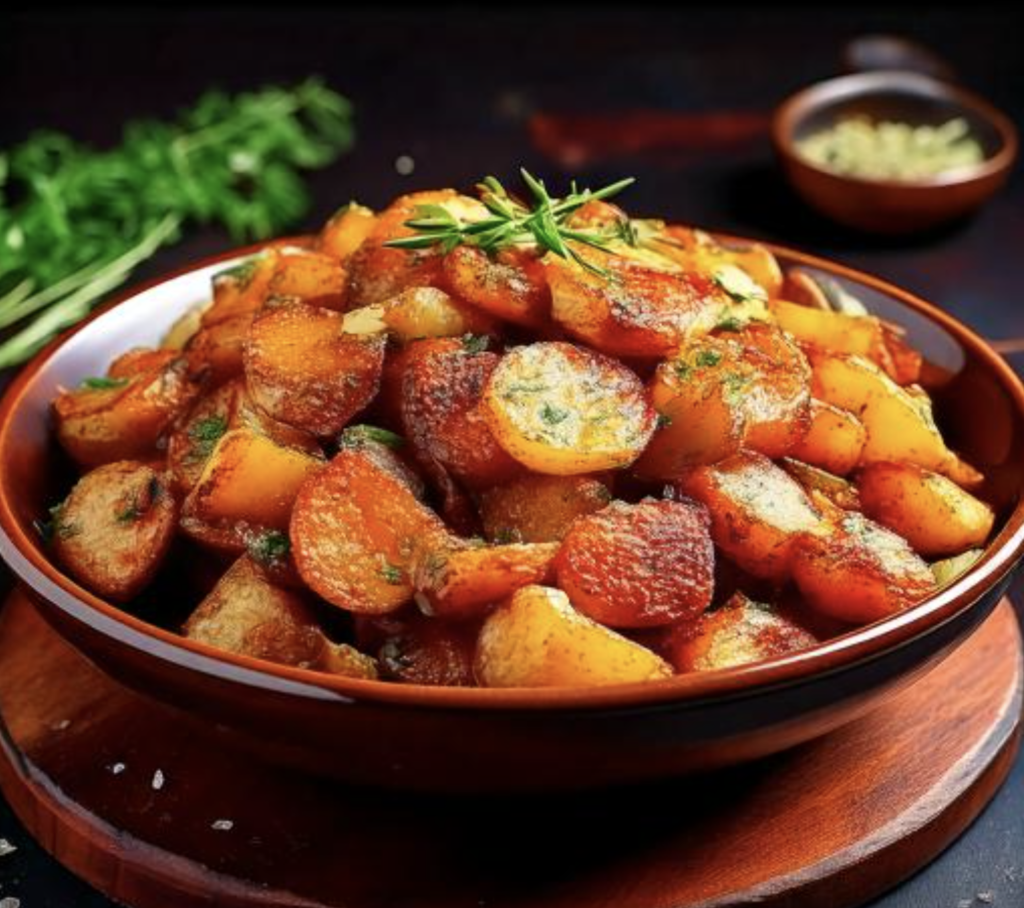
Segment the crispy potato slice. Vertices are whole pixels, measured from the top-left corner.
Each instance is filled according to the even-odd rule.
[[[995,517],[991,507],[963,490],[948,478],[913,465],[881,462],[867,465],[858,472],[857,481],[865,515],[904,537],[917,552],[926,557],[954,555],[983,544],[991,532]]]
[[[348,676],[369,679],[377,678],[376,661],[345,644],[335,644],[325,636],[304,598],[296,592],[276,586],[261,567],[245,554],[233,564],[188,619],[183,629],[184,637],[230,652],[290,666],[317,669]]]
[[[248,425],[227,431],[216,443],[195,486],[184,502],[182,528],[200,540],[204,540],[203,525],[228,527],[238,547],[244,545],[244,533],[251,529],[287,529],[294,500],[306,478],[324,469],[323,460],[305,451],[277,444],[269,437]]]
[[[561,541],[576,518],[591,514],[606,507],[613,500],[608,482],[593,476],[549,476],[529,474],[502,486],[497,486],[483,492],[480,501],[481,516],[485,533],[491,541],[503,544],[514,542],[536,543]]]
[[[212,325],[202,327],[190,340],[186,346],[185,351],[191,373],[203,373],[212,384],[222,384],[242,374],[243,370],[243,353],[253,318],[252,313],[226,318]]]
[[[433,540],[446,541],[449,534],[439,517],[418,501],[398,468],[389,469],[382,465],[380,450],[373,455],[362,446],[342,448],[328,465],[302,486],[296,501],[289,528],[293,554],[301,577],[315,592],[334,605],[356,613],[381,614],[397,609],[411,598],[413,592],[407,570],[416,545],[430,545]]]
[[[801,440],[810,422],[810,368],[803,354],[782,332],[768,325],[751,325],[742,331],[691,340],[675,358],[660,364],[649,386],[651,400],[659,414],[659,428],[636,465],[637,473],[648,478],[671,479],[689,465],[716,462],[744,447],[776,458],[789,452]]]
[[[444,275],[452,291],[472,306],[496,318],[529,328],[538,329],[546,327],[550,322],[551,298],[544,267],[534,251],[513,248],[500,251],[495,257],[476,247],[458,246],[444,257]]]
[[[702,231],[676,226],[668,226],[659,231],[652,245],[663,255],[670,258],[686,269],[702,273],[713,274],[725,265],[741,268],[763,291],[766,298],[777,298],[782,290],[784,276],[776,258],[764,245],[757,243],[741,246],[724,246]]]
[[[812,356],[813,372],[813,393],[817,398],[858,415],[864,424],[866,438],[860,460],[864,464],[882,461],[907,462],[944,474],[954,469],[959,459],[947,447],[934,421],[930,400],[925,392],[915,387],[905,388],[898,385],[874,364],[861,357],[814,352]]]
[[[377,648],[382,674],[385,678],[406,683],[440,686],[474,686],[473,661],[479,628],[476,622],[446,622],[427,617],[413,610],[400,616],[389,615],[378,618],[356,615],[359,623],[374,622],[372,637],[380,638]]]
[[[834,353],[856,355],[869,359],[883,368],[891,361],[888,355],[882,323],[877,317],[866,315],[855,315],[823,310],[774,298],[769,305],[771,311],[780,327],[791,334],[796,340]]]
[[[669,644],[672,662],[677,672],[713,671],[757,662],[814,646],[819,642],[812,633],[773,606],[756,602],[738,592],[719,608],[703,616],[699,623],[680,627]]]
[[[323,437],[334,435],[373,398],[379,385],[386,339],[383,334],[356,335],[342,332],[342,315],[319,307],[298,304],[267,308],[254,319],[244,355],[246,384],[251,399],[272,418]]]
[[[564,592],[541,586],[529,586],[517,591],[509,602],[496,610],[485,620],[477,644],[474,669],[477,682],[486,687],[534,687],[587,686],[655,680],[672,676],[672,667],[653,652],[601,625],[574,610]]]
[[[711,277],[693,272],[685,272],[666,260],[652,254],[644,262],[591,249],[578,248],[577,252],[587,261],[604,270],[606,274],[595,273],[572,261],[550,255],[543,260],[552,298],[552,315],[570,334],[604,353],[619,356],[661,357],[670,355],[692,334],[706,333],[719,321],[721,313],[729,307],[729,297]]]
[[[79,466],[87,468],[119,460],[142,459],[155,456],[173,422],[192,403],[202,386],[191,373],[185,360],[171,351],[144,351],[143,355],[135,353],[112,365],[111,375],[105,379],[88,379],[78,388],[61,392],[53,403],[58,441]]]
[[[269,292],[269,284],[277,268],[279,254],[276,248],[272,247],[247,258],[238,264],[215,274],[212,281],[213,295],[212,305],[203,313],[201,323],[203,328],[209,328],[222,322],[242,316],[252,316],[263,304]]]
[[[177,507],[168,487],[167,476],[139,462],[121,461],[96,468],[80,479],[66,499],[53,513],[53,550],[57,559],[73,577],[101,597],[118,602],[127,602],[149,583],[159,568],[172,542],[177,516]]]
[[[668,501],[645,500],[636,505],[615,502],[599,512],[575,521],[565,538],[555,560],[557,586],[566,592],[575,608],[596,621],[615,628],[657,627],[696,618],[710,605],[714,588],[714,548],[709,530],[710,519],[705,507],[688,500]]]
[[[198,481],[209,457],[219,440],[236,422],[239,413],[244,404],[244,386],[241,381],[235,380],[219,387],[200,398],[186,415],[178,421],[168,440],[167,456],[174,489],[183,495],[188,493]]]
[[[697,467],[683,476],[678,485],[683,492],[706,505],[712,517],[712,536],[716,544],[745,571],[756,577],[776,581],[784,580],[788,576],[796,542],[804,535],[817,536],[827,533],[828,529],[822,514],[797,482],[763,455],[745,451],[713,465]]]
[[[513,349],[503,357],[487,383],[482,402],[483,414],[499,443],[514,458],[536,472],[559,475],[581,474],[627,466],[640,454],[655,429],[655,415],[637,376],[621,363],[591,351],[560,342],[541,342]]]
[[[841,477],[796,459],[787,457],[780,460],[779,465],[802,486],[808,494],[817,493],[822,495],[837,507],[846,510],[861,510],[861,502],[857,487],[851,482]]]
[[[794,458],[840,476],[846,475],[854,469],[861,459],[867,435],[864,425],[855,414],[812,397],[810,404],[810,422],[806,433],[794,446],[791,453]]]
[[[487,315],[435,287],[411,287],[378,305],[380,309],[379,319],[393,337],[401,343],[409,343],[418,339],[496,334],[497,328],[495,321]]]
[[[856,624],[868,623],[897,613],[926,598],[935,589],[935,580],[929,567],[911,548],[903,538],[856,512],[847,512],[831,534],[804,534],[796,545],[792,562],[792,573],[800,592],[811,607],[840,620]]]
[[[345,268],[335,256],[309,249],[289,246],[278,247],[275,267],[267,288],[267,297],[296,298],[308,305],[335,310],[343,309],[347,279]]]
[[[484,387],[501,359],[497,354],[482,348],[477,339],[440,338],[418,342],[411,347],[403,377],[401,408],[401,421],[417,455],[422,459],[436,461],[468,488],[479,489],[506,482],[522,472],[522,467],[499,444],[486,420],[480,404]]]
[[[374,229],[378,218],[372,210],[355,202],[351,202],[337,211],[327,222],[322,229],[317,239],[316,248],[320,251],[344,262],[358,249]]]
[[[478,546],[453,538],[442,544],[425,545],[418,548],[413,560],[412,574],[417,603],[425,613],[448,619],[464,619],[483,615],[495,604],[507,599],[515,590],[530,584],[550,582],[553,578],[552,561],[558,549],[558,543],[516,544]]]

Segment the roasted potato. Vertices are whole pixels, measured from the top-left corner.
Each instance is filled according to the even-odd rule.
[[[228,570],[187,621],[183,629],[185,637],[230,652],[291,666],[316,669],[359,678],[372,679],[377,677],[376,661],[346,644],[334,644],[323,633],[307,603],[299,593],[274,585],[262,568],[247,555],[243,555]]]
[[[177,518],[177,506],[170,491],[166,475],[138,462],[120,461],[96,468],[79,480],[62,504],[52,511],[52,543],[55,556],[73,577],[101,597],[118,602],[127,602],[150,582],[160,566],[171,545]]]
[[[672,663],[678,673],[720,670],[761,661],[814,646],[818,641],[812,633],[773,606],[756,602],[738,592],[715,611],[705,614],[698,623],[683,625],[674,634],[669,646]]]
[[[204,526],[225,527],[229,532],[230,547],[238,548],[244,545],[245,533],[250,529],[287,529],[294,500],[306,478],[324,469],[324,461],[304,450],[280,445],[263,433],[247,426],[230,430],[220,437],[210,455],[195,486],[185,500],[182,511],[182,528],[200,541],[211,540],[211,535],[204,532]]]
[[[856,624],[868,623],[902,611],[929,595],[935,588],[935,579],[928,565],[915,553],[904,539],[856,512],[848,512],[832,532],[803,534],[795,548],[792,560],[792,573],[800,592],[811,607],[840,620]]]
[[[58,440],[79,467],[88,468],[115,461],[155,457],[173,422],[191,403],[200,392],[201,384],[190,371],[186,362],[174,352],[146,350],[129,354],[112,364],[109,377],[87,379],[77,388],[60,392],[53,403]]]
[[[964,574],[981,558],[984,553],[983,549],[973,549],[955,556],[937,561],[931,564],[931,569],[938,588],[945,587]]]
[[[254,319],[244,353],[246,386],[253,401],[272,418],[323,437],[334,435],[373,398],[379,385],[386,340],[383,334],[350,334],[342,331],[343,316],[327,309],[300,304],[267,308]]]
[[[955,555],[983,544],[991,533],[995,516],[991,507],[963,490],[948,478],[913,465],[881,462],[867,465],[858,472],[857,481],[864,512],[867,516],[904,537],[919,554],[926,557]]]
[[[168,467],[171,473],[173,486],[178,493],[184,495],[190,491],[198,481],[205,465],[220,438],[235,424],[239,413],[244,404],[244,386],[241,381],[236,380],[216,388],[196,401],[195,405],[178,421],[169,437],[167,451]]]
[[[411,287],[377,305],[380,310],[379,319],[391,336],[401,343],[409,343],[416,340],[427,338],[474,336],[498,334],[496,322],[486,314],[434,287]]]
[[[558,548],[558,543],[515,544],[480,546],[453,539],[446,542],[419,546],[413,560],[412,578],[418,604],[425,613],[447,619],[462,619],[482,616],[494,605],[506,599],[516,590],[529,584],[550,583],[553,578],[552,561]]]
[[[550,323],[551,298],[544,267],[535,252],[521,249],[507,249],[492,257],[477,247],[458,246],[444,257],[444,274],[449,286],[456,295],[478,309],[498,319],[529,328],[542,329]]]
[[[810,421],[807,431],[790,452],[793,458],[840,476],[850,473],[860,461],[866,440],[866,431],[860,419],[852,413],[812,397],[810,404]]]
[[[891,365],[880,320],[870,315],[853,315],[801,305],[783,300],[773,299],[770,304],[770,310],[781,328],[793,336],[797,341],[839,354],[857,355],[873,361],[883,369]]]
[[[480,511],[486,537],[496,543],[523,542],[527,543],[556,542],[562,540],[575,519],[601,510],[612,501],[609,480],[593,476],[551,476],[528,474],[504,485],[485,490],[480,496]]]
[[[243,316],[252,316],[263,304],[269,292],[269,284],[277,268],[279,254],[276,248],[271,247],[242,261],[238,264],[215,274],[212,281],[213,303],[202,315],[201,326],[206,329],[225,321]]]
[[[651,244],[661,254],[671,259],[689,271],[713,274],[724,266],[737,267],[746,273],[762,290],[766,299],[779,297],[783,284],[783,274],[776,258],[766,247],[757,242],[746,246],[724,246],[702,231],[681,227],[663,227],[652,239]]]
[[[398,617],[386,616],[382,619],[357,615],[357,619],[374,621],[379,625],[382,638],[377,651],[382,674],[385,678],[406,683],[453,686],[470,686],[474,685],[473,662],[479,625],[472,622],[450,623],[429,618],[416,611]]]
[[[644,681],[670,677],[672,667],[653,652],[576,612],[562,591],[541,586],[529,586],[517,591],[509,602],[498,608],[485,620],[478,639],[474,663],[475,676],[478,683],[490,687],[548,687],[572,685],[587,686]]]
[[[778,464],[802,486],[809,495],[819,494],[823,496],[834,505],[844,510],[862,510],[858,488],[852,482],[821,469],[793,458],[782,458]]]
[[[343,309],[347,279],[345,269],[335,256],[305,248],[286,246],[280,246],[277,251],[275,267],[267,287],[267,298],[292,298],[300,300],[307,305],[335,310]]]
[[[501,446],[518,461],[536,472],[559,475],[579,474],[629,466],[641,452],[655,429],[655,415],[637,375],[617,361],[574,345],[558,342],[543,342],[515,348],[505,355],[491,375],[484,392],[482,408],[487,423]]]
[[[789,452],[806,433],[810,419],[810,368],[802,352],[780,331],[768,325],[750,325],[745,329],[690,341],[674,358],[660,364],[649,386],[652,402],[659,414],[659,428],[636,465],[639,475],[659,479],[672,479],[689,465],[718,461],[744,447],[776,458]]]
[[[694,468],[678,481],[681,491],[706,505],[711,515],[713,541],[740,567],[755,577],[781,582],[788,577],[796,543],[803,536],[817,537],[828,535],[828,528],[821,512],[795,480],[763,455],[745,451],[712,465]]]
[[[337,211],[327,222],[318,236],[316,246],[317,250],[344,262],[358,249],[374,229],[377,217],[372,210],[355,202],[351,202]]]
[[[709,529],[710,520],[706,508],[689,500],[657,501],[648,499],[634,505],[615,502],[597,513],[575,520],[554,559],[556,583],[580,612],[605,625],[618,628],[636,628],[661,626],[697,618],[711,603],[714,581],[714,549]]]
[[[422,459],[436,461],[458,480],[471,489],[481,489],[508,481],[522,472],[522,467],[498,442],[486,420],[480,404],[485,385],[499,363],[499,355],[482,348],[487,345],[472,337],[467,339],[443,338],[422,341],[412,345],[404,369],[401,402],[401,422],[416,453]]]
[[[447,542],[450,534],[438,516],[418,500],[398,467],[390,469],[381,464],[381,450],[371,454],[363,446],[343,447],[328,465],[300,487],[289,527],[293,556],[302,579],[313,590],[332,604],[356,613],[382,614],[396,609],[409,600],[413,592],[407,569],[416,546]]]
[[[243,352],[253,317],[251,313],[226,318],[209,326],[203,326],[190,340],[184,350],[191,373],[205,375],[211,384],[221,384],[241,375],[243,370]]]

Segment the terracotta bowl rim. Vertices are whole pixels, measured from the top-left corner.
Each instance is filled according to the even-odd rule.
[[[95,632],[149,656],[218,680],[245,684],[255,690],[322,700],[387,704],[413,708],[526,711],[654,708],[753,695],[767,689],[808,682],[881,656],[929,633],[974,605],[1008,575],[1024,552],[1024,496],[1019,501],[981,559],[957,581],[905,612],[852,631],[807,650],[730,669],[681,675],[657,681],[586,688],[510,689],[439,687],[353,679],[238,656],[185,638],[144,621],[85,590],[50,562],[38,537],[21,530],[6,494],[0,494],[0,553],[30,592]],[[1014,403],[1017,417],[1024,423],[1024,385],[1007,363],[976,333],[934,305],[879,278],[827,260],[771,243],[762,243],[787,262],[816,268],[860,283],[901,302],[944,329],[987,367]],[[155,286],[213,265],[254,253],[268,244],[258,244],[209,257],[125,290],[40,351],[13,380],[0,402],[0,453],[13,443],[11,421],[37,376],[64,344],[87,325]],[[717,233],[725,242],[763,242]]]
[[[818,175],[854,189],[892,190],[907,193],[931,191],[980,183],[1009,172],[1018,154],[1018,134],[1011,119],[982,97],[963,87],[931,76],[900,70],[873,70],[838,76],[811,84],[791,95],[777,107],[771,121],[772,140],[780,157]],[[1000,145],[996,152],[977,164],[954,168],[934,176],[910,181],[866,178],[841,174],[810,161],[796,149],[793,137],[798,126],[822,104],[839,98],[883,94],[899,87],[912,92],[927,88],[938,89],[947,101],[986,120],[999,135]]]

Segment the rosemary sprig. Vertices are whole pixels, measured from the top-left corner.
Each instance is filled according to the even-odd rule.
[[[589,202],[607,199],[617,194],[635,182],[634,178],[627,178],[595,191],[588,188],[581,190],[572,181],[569,194],[562,198],[552,198],[543,183],[524,168],[519,171],[532,197],[532,205],[525,204],[512,196],[494,176],[488,176],[477,187],[480,199],[489,214],[476,220],[462,219],[440,204],[420,205],[406,225],[415,231],[415,235],[387,241],[386,245],[410,250],[436,248],[446,254],[461,245],[475,246],[492,255],[503,249],[530,244],[576,263],[592,272],[604,275],[605,271],[582,257],[569,243],[574,242],[606,251],[614,240],[629,240],[631,232],[619,225],[603,230],[574,229],[569,223],[572,214]]]

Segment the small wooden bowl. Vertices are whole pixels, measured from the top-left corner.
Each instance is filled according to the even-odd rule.
[[[983,494],[997,506],[999,528],[981,560],[953,584],[902,614],[850,632],[803,652],[740,667],[640,684],[540,690],[430,687],[346,678],[239,657],[184,638],[175,631],[194,601],[181,589],[154,586],[122,609],[84,589],[56,565],[33,524],[69,487],[52,431],[51,404],[59,385],[74,386],[85,376],[103,374],[112,358],[134,345],[155,345],[181,314],[208,298],[210,276],[254,249],[236,251],[130,291],[40,352],[15,379],[0,404],[0,552],[51,626],[111,677],[145,695],[178,707],[199,733],[223,724],[256,755],[351,782],[437,791],[562,790],[659,779],[751,760],[811,740],[865,714],[952,651],[989,615],[1004,593],[1024,548],[1024,386],[1006,363],[978,335],[935,307],[874,277],[790,250],[772,247],[783,267],[798,266],[839,282],[881,317],[901,324],[928,360],[937,418],[949,442],[989,477]],[[164,571],[162,583],[175,584],[175,571]]]
[[[790,97],[777,109],[772,122],[772,139],[784,170],[793,187],[808,204],[836,222],[864,231],[894,235],[922,231],[962,217],[980,206],[1004,184],[1015,161],[1018,144],[1016,130],[1008,118],[979,97],[963,89],[927,76],[903,71],[873,71],[839,77],[814,84]],[[856,115],[920,125],[937,125],[957,117],[964,119],[986,155],[981,164],[955,169],[924,180],[910,181],[864,179],[835,173],[811,162],[801,155],[795,143],[841,118]]]

